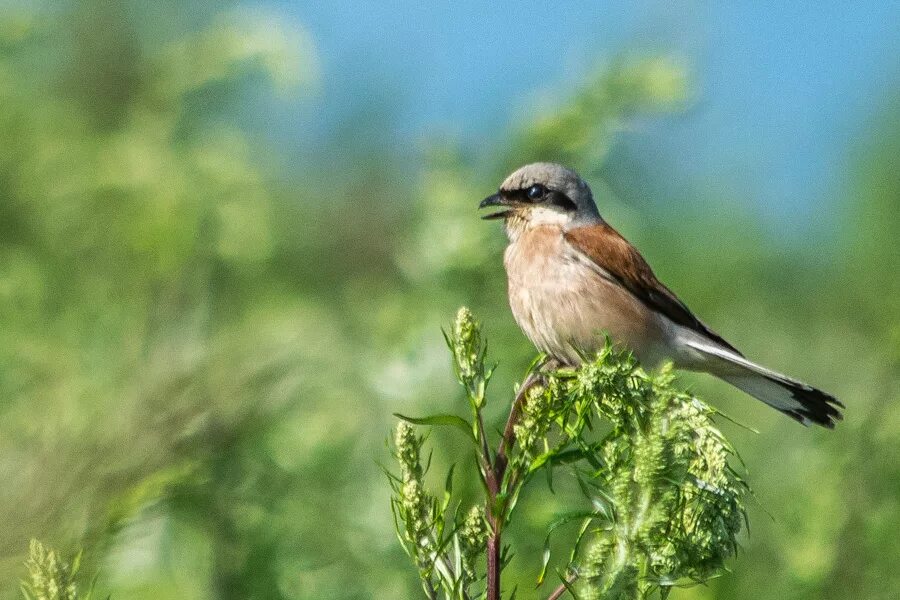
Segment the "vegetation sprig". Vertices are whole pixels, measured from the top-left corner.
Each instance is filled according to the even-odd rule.
[[[486,367],[486,347],[478,321],[463,307],[446,337],[458,379],[468,398],[469,418],[447,413],[417,419],[400,415],[392,445],[401,473],[388,475],[393,489],[392,503],[399,540],[416,565],[427,598],[502,598],[501,575],[512,553],[502,538],[523,490],[538,472],[545,472],[549,486],[559,470],[577,481],[586,502],[550,523],[542,561],[536,561],[537,585],[543,585],[550,565],[549,534],[565,523],[580,522],[567,562],[556,571],[561,583],[547,595],[552,600],[568,593],[578,598],[636,600],[668,596],[673,587],[702,582],[721,573],[737,548],[736,538],[746,520],[743,504],[748,488],[729,462],[736,453],[713,421],[714,409],[678,388],[670,365],[649,374],[628,354],[609,344],[577,369],[561,368],[546,358],[536,360],[516,393],[500,440],[492,440],[483,418],[487,386],[494,368]],[[458,427],[471,442],[484,494],[483,505],[464,507],[453,495],[453,468],[448,474],[442,496],[431,495],[423,481],[431,460],[421,461],[426,437],[417,433],[414,425]]]
[[[81,550],[69,560],[62,558],[58,552],[36,540],[32,539],[29,546],[29,554],[25,564],[28,571],[28,578],[20,582],[20,590],[25,600],[91,600],[94,596],[96,577],[91,581],[86,592],[82,594],[78,590],[78,581],[82,555]],[[110,600],[108,595],[105,600]]]

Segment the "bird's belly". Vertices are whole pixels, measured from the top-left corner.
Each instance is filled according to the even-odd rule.
[[[641,302],[618,284],[607,279],[589,266],[572,258],[566,251],[561,236],[544,235],[542,239],[529,240],[522,238],[508,248],[505,261],[508,277],[510,306],[517,323],[538,349],[569,364],[581,363],[580,353],[592,353],[602,347],[607,336],[614,342],[631,350],[643,364],[654,365],[665,357],[666,325]],[[526,240],[530,245],[520,246]]]

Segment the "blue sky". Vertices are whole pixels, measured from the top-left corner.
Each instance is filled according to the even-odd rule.
[[[522,114],[542,94],[567,88],[605,58],[626,51],[670,52],[685,58],[697,81],[698,103],[686,116],[657,120],[626,136],[619,151],[640,162],[645,171],[664,173],[665,187],[655,193],[681,195],[700,189],[748,201],[776,217],[813,214],[824,198],[839,192],[849,149],[858,143],[867,121],[900,85],[900,0],[881,2],[608,2],[566,1],[483,2],[460,0],[440,5],[403,1],[323,3],[282,2],[277,6],[308,29],[317,43],[324,81],[312,118],[326,124],[339,122],[344,111],[360,107],[360,95],[370,93],[389,108],[396,136],[412,145],[426,135],[452,133],[475,148]]]

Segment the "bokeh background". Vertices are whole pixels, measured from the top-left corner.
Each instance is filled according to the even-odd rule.
[[[384,475],[392,414],[465,410],[440,335],[459,305],[468,304],[483,321],[497,367],[490,413],[499,424],[512,386],[534,355],[506,309],[500,228],[479,220],[476,206],[514,166],[536,159],[558,160],[577,168],[592,183],[601,212],[642,250],[658,273],[688,304],[748,355],[832,391],[847,404],[846,419],[834,432],[804,428],[710,378],[685,375],[684,384],[759,433],[722,423],[743,458],[754,493],[749,529],[730,573],[702,587],[675,591],[673,598],[896,598],[900,591],[900,249],[900,4],[893,2],[742,3],[660,2],[459,2],[439,8],[416,2],[346,3],[84,0],[2,1],[0,17],[0,598],[15,598],[30,537],[66,550],[85,547],[84,569],[115,599],[410,598],[419,594],[416,577],[394,536]],[[511,538],[519,550],[507,574],[523,598],[546,596],[533,590],[545,528],[555,513],[581,500],[563,488],[554,496],[536,490],[523,505]],[[466,453],[452,436],[437,432],[434,481]]]

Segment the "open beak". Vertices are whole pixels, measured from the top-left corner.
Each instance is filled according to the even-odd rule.
[[[500,206],[507,206],[511,204],[500,194],[498,193],[484,199],[480,204],[479,208],[495,207]],[[511,210],[503,210],[482,216],[482,219],[488,220],[504,218],[512,212]]]

